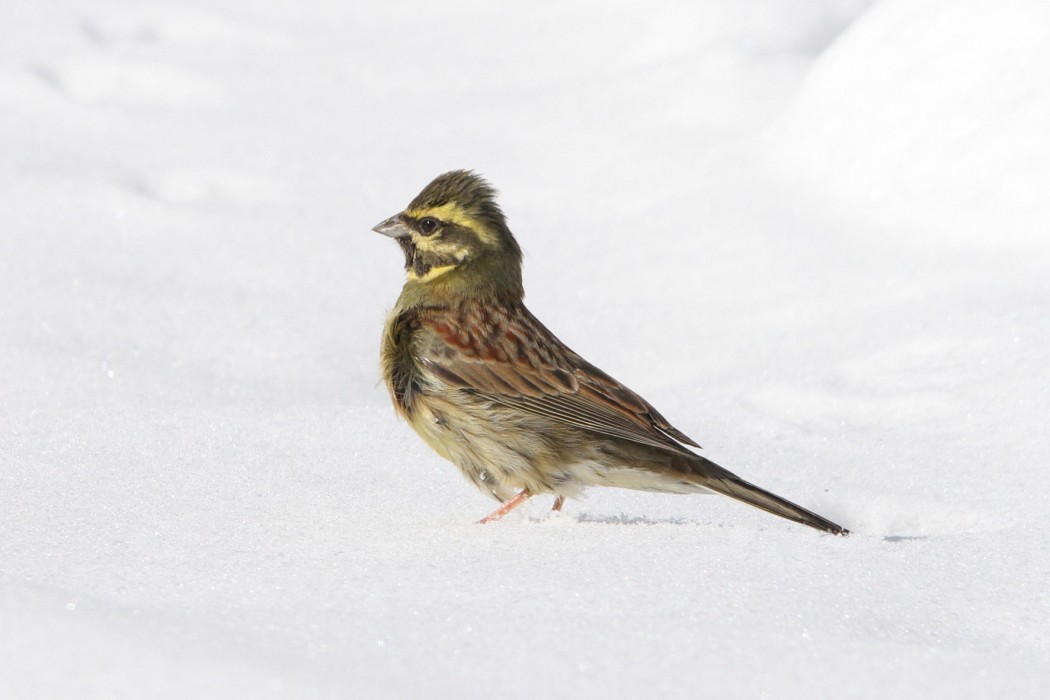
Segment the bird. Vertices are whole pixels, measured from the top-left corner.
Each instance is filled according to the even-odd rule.
[[[381,340],[381,372],[396,411],[437,454],[456,465],[477,488],[501,504],[479,523],[493,523],[534,495],[554,495],[553,511],[561,511],[566,499],[579,497],[588,487],[601,486],[667,493],[717,493],[798,523],[835,535],[849,534],[844,527],[749,482],[698,453],[699,444],[673,426],[646,400],[576,353],[545,327],[523,304],[522,253],[489,182],[471,170],[455,170],[436,177],[401,212],[377,224],[372,230],[394,239],[403,253],[407,279],[386,321]]]

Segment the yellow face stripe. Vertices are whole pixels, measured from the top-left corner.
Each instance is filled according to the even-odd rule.
[[[456,269],[457,265],[445,265],[431,268],[421,276],[416,274],[411,267],[407,272],[408,280],[426,283],[452,270]]]
[[[464,246],[460,244],[452,242],[447,242],[434,238],[426,238],[413,234],[412,239],[413,244],[420,250],[428,253],[432,253],[447,258],[454,258],[458,261],[461,261],[467,257],[470,251]]]
[[[417,219],[425,217],[432,217],[444,222],[458,225],[473,231],[481,241],[487,244],[494,244],[496,240],[494,235],[489,231],[481,221],[473,217],[455,202],[449,202],[441,206],[407,210],[405,213],[410,217]]]

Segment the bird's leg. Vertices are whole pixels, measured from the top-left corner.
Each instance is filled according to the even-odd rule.
[[[559,495],[556,499],[554,503],[552,508],[552,512],[560,512],[563,506],[565,501],[565,496]]]
[[[497,509],[477,522],[479,524],[484,524],[497,521],[530,497],[531,493],[526,489],[512,498],[506,501]]]

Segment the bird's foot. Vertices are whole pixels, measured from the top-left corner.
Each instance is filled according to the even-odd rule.
[[[512,498],[506,501],[497,509],[477,522],[479,524],[485,524],[499,520],[512,510],[527,500],[532,494],[526,489],[521,492]]]

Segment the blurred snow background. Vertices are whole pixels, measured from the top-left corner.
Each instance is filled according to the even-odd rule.
[[[664,0],[642,3],[251,3],[246,0],[82,3],[11,0],[0,7],[0,603],[0,698],[459,697],[1039,697],[1050,682],[1050,526],[1047,521],[1050,397],[1050,10],[1039,0]],[[471,524],[492,506],[395,419],[377,375],[377,336],[401,283],[400,252],[368,228],[401,208],[436,173],[470,166],[492,179],[525,251],[530,308],[575,349],[646,396],[718,462],[853,529],[850,539],[826,537],[722,499],[598,491],[552,518],[543,499],[492,528]]]

